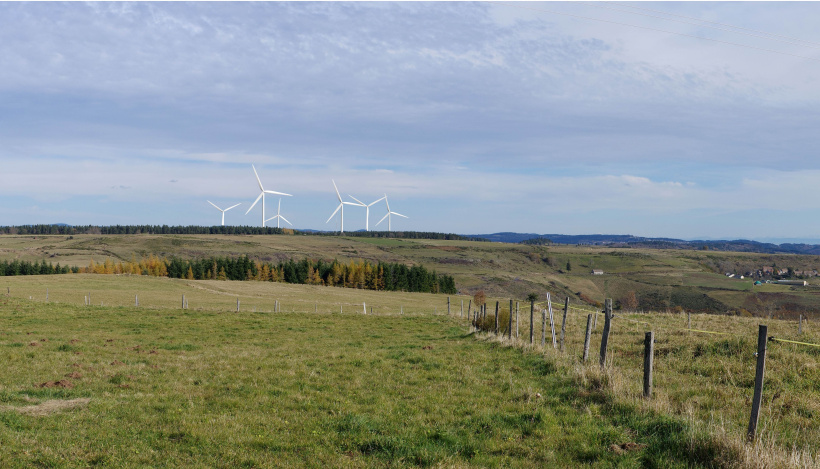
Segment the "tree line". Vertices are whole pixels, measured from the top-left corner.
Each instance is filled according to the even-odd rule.
[[[87,225],[79,226],[38,224],[40,225],[6,226],[0,226],[0,234],[15,235],[61,235],[70,236],[84,234],[107,235],[158,234],[184,235],[201,234],[226,235],[291,235],[322,236],[337,235],[333,232],[305,230],[303,231],[286,228],[243,226],[199,226],[195,225],[185,226],[151,225],[121,225],[105,226]],[[472,238],[450,233],[423,232],[411,231],[356,231],[344,233],[344,236],[353,237],[386,238],[459,240],[484,240],[479,238]]]
[[[12,261],[4,261],[0,262],[0,276],[38,275],[68,274],[73,269],[66,266],[60,266],[59,262],[56,266],[50,263],[46,263],[45,260],[39,262],[23,261],[16,260]],[[74,268],[76,272],[80,269]]]
[[[69,272],[117,275],[125,274],[203,280],[261,281],[332,286],[376,290],[456,294],[457,290],[452,276],[437,273],[422,266],[409,267],[403,264],[360,260],[344,263],[337,260],[330,261],[306,259],[299,261],[290,260],[276,264],[254,261],[244,255],[236,258],[215,257],[196,260],[168,259],[151,255],[138,260],[113,262],[109,257],[102,263],[97,263],[92,259],[86,267],[62,267],[40,262],[16,261],[0,263],[0,275],[35,275],[64,274]]]

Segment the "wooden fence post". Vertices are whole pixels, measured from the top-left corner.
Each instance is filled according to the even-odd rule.
[[[449,316],[451,313],[450,302],[450,298],[448,295],[447,300],[447,315]]]
[[[752,408],[747,435],[747,440],[750,442],[754,441],[762,398],[762,391],[764,379],[767,338],[767,325],[759,325],[759,329],[757,358],[754,393],[752,403]]]
[[[802,335],[802,329],[803,317],[801,313],[799,316],[798,335]]]
[[[565,334],[566,328],[566,323],[569,306],[569,298],[567,295],[565,303],[563,314],[561,330],[560,335],[560,351],[564,351]]]
[[[687,312],[687,329],[691,329],[691,312]]]
[[[593,330],[596,330],[597,328],[597,323],[598,313],[596,312],[593,316]]]
[[[535,304],[534,300],[531,300],[530,324],[530,335],[529,333],[530,341],[530,345],[534,345],[534,304]]]
[[[588,357],[590,342],[592,328],[593,314],[588,314],[583,352],[583,362],[587,361]]]
[[[366,315],[367,313],[366,303],[364,301],[363,303],[363,314]]]
[[[499,301],[496,302],[495,313],[495,334],[498,335],[499,331]]]
[[[547,302],[549,317],[550,327],[551,331],[552,343],[554,350],[557,346],[556,341],[556,336],[554,320],[551,298],[549,291],[547,294]]]
[[[541,347],[544,348],[545,346],[546,334],[547,314],[546,309],[542,309],[542,328]]]
[[[135,306],[138,307],[139,305],[138,299],[138,295],[135,295]]]
[[[183,293],[181,300],[181,308],[184,309],[185,301],[185,296]]]
[[[47,287],[46,296],[46,301],[49,301],[49,290]]]
[[[238,313],[240,310],[240,300],[237,296],[237,301],[236,312]]]
[[[643,394],[645,398],[652,398],[653,378],[654,344],[654,333],[651,331],[645,333],[644,350],[644,364],[643,387]]]
[[[612,314],[612,300],[608,298],[605,301],[605,321],[604,328],[602,334],[602,338],[600,352],[600,364],[602,368],[605,367],[608,342],[611,324]]]
[[[512,339],[513,314],[513,301],[511,298],[510,300],[509,316],[508,333],[508,339]]]
[[[468,303],[467,315],[468,319],[471,315],[472,309],[471,311],[472,299],[470,299]]]

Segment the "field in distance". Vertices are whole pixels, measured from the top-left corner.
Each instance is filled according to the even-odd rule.
[[[480,289],[494,297],[522,299],[534,292],[542,298],[547,290],[557,297],[566,296],[593,305],[602,303],[605,298],[614,298],[617,304],[634,292],[640,310],[680,309],[763,316],[795,317],[799,314],[810,317],[820,317],[820,280],[808,278],[809,287],[767,284],[754,285],[755,278],[738,279],[740,275],[773,266],[798,272],[809,272],[820,269],[820,256],[763,254],[728,252],[665,250],[556,245],[542,246],[465,241],[285,235],[248,236],[196,235],[124,235],[22,236],[2,235],[0,239],[0,260],[47,261],[64,265],[86,266],[92,259],[100,264],[107,258],[125,261],[150,255],[191,259],[219,256],[247,255],[254,260],[273,262],[309,257],[344,261],[361,259],[419,265],[454,276],[460,293],[470,296]],[[592,275],[592,269],[604,271],[604,275]],[[726,273],[737,274],[729,279]]]

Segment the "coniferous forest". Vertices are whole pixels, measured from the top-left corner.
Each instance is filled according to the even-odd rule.
[[[403,264],[378,262],[374,263],[364,260],[343,263],[336,260],[330,261],[307,259],[299,261],[290,260],[276,264],[254,261],[244,255],[236,258],[218,257],[197,260],[167,259],[151,255],[138,261],[115,262],[110,259],[98,264],[92,260],[87,267],[63,267],[44,262],[14,261],[0,261],[0,276],[65,274],[70,272],[118,275],[141,275],[199,280],[263,281],[333,286],[374,290],[418,292],[456,294],[453,276],[438,274],[421,266],[409,267]]]

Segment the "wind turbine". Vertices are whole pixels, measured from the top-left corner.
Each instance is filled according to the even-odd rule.
[[[335,189],[340,203],[336,209],[326,222],[327,224],[334,217],[337,212],[341,209],[341,233],[345,232],[344,231],[343,217],[344,213],[343,209],[344,205],[355,205],[353,206],[360,205],[352,202],[344,202],[342,199],[334,180],[332,180]]]
[[[349,195],[349,197],[359,203],[359,205],[365,207],[366,209],[366,231],[369,231],[369,208],[373,205],[381,201],[382,200],[386,199],[386,195],[383,197],[369,204],[365,204],[357,199],[351,195]]]
[[[406,216],[396,212],[392,212],[390,209],[388,199],[387,201],[387,196],[385,193],[384,199],[387,206],[388,211],[387,214],[375,225],[378,226],[386,217],[388,220],[388,232],[390,232],[391,228],[391,214],[406,218],[410,218]]]
[[[239,205],[241,205],[241,203],[235,205],[225,209],[224,210],[220,208],[211,202],[209,201],[207,202],[222,212],[222,226],[226,225],[225,224],[225,212]]]
[[[285,217],[280,214],[281,206],[281,199],[280,197],[278,206],[277,215],[267,220],[266,221],[266,222],[274,219],[277,219],[277,228],[280,228],[279,223],[279,219],[283,220],[289,224],[289,225],[293,226]]]
[[[261,193],[260,194],[255,201],[251,206],[246,213],[246,215],[249,213],[259,200],[261,197],[262,201],[262,227],[265,227],[265,193],[287,196],[291,196],[293,195],[264,189],[260,179],[254,165],[252,165],[255,174],[258,182]]]

